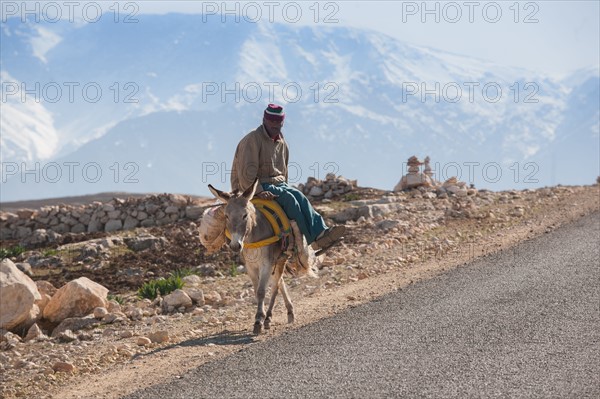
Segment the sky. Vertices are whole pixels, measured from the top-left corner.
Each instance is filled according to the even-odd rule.
[[[85,3],[101,4],[108,16],[118,10],[119,18],[131,17],[138,18],[146,14],[164,14],[173,12],[205,15],[201,18],[220,18],[229,23],[243,20],[259,23],[280,23],[332,27],[339,26],[364,28],[384,33],[403,41],[494,62],[500,65],[519,67],[561,78],[579,69],[600,67],[600,0],[580,1],[501,1],[393,1],[278,1],[177,1],[153,0],[148,1],[131,1],[77,2],[72,14],[80,20]],[[43,10],[46,4],[61,4],[63,19],[67,14],[67,1],[28,2],[30,8],[37,2]],[[22,2],[2,0],[0,10],[3,20],[11,6],[21,7]],[[53,13],[53,6],[48,6],[49,13]]]
[[[236,17],[252,21],[291,23],[316,26],[343,26],[364,28],[378,31],[407,42],[491,61],[502,65],[520,67],[561,77],[582,68],[597,67],[600,63],[600,1],[512,1],[320,1],[291,2],[275,1],[226,2],[154,1],[139,2],[141,13],[164,13],[171,12],[204,13],[209,18],[219,17],[234,22]],[[296,5],[300,5],[300,14]]]

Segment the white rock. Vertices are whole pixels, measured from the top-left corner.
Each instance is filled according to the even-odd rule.
[[[139,337],[137,340],[137,345],[141,346],[145,346],[150,345],[152,341],[148,338],[146,337]]]
[[[19,270],[31,277],[33,277],[33,273],[32,268],[30,264],[25,262],[20,262],[15,264]]]
[[[103,318],[109,313],[107,309],[104,307],[95,307],[93,311],[94,318],[98,319],[102,319]]]
[[[0,329],[0,341],[4,344],[8,344],[8,347],[6,347],[0,346],[0,348],[5,349],[9,349],[13,348],[22,341],[20,337],[17,335],[13,333],[3,329]],[[19,356],[16,351],[12,353],[16,355],[17,356]]]
[[[115,246],[115,241],[117,241],[121,240],[120,238],[115,236],[110,236],[112,237],[106,237],[97,241],[97,244],[106,249],[111,248]]]
[[[190,275],[183,277],[182,281],[184,282],[184,286],[196,286],[201,284],[202,283],[202,279],[197,275]]]
[[[107,324],[124,322],[127,318],[128,317],[124,314],[120,312],[116,312],[114,313],[110,313],[105,316],[102,320],[103,322]]]
[[[187,307],[192,307],[192,300],[185,291],[181,290],[182,289],[178,289],[163,297],[163,307],[167,307],[172,306],[178,308],[182,306]]]
[[[108,308],[107,310],[112,313],[113,312],[121,312],[121,307],[119,303],[114,300],[110,300],[108,303]]]
[[[107,299],[108,289],[92,281],[85,277],[81,277],[66,284],[57,291],[45,308],[43,314],[45,318],[52,322],[58,322],[70,317],[84,316],[90,313],[97,307],[107,307],[108,303]]]
[[[30,236],[26,237],[25,238],[22,242],[22,244],[26,245],[35,246],[46,243],[48,240],[48,235],[46,230],[44,229],[36,229]]]
[[[193,287],[184,287],[183,290],[192,300],[195,304],[199,306],[203,306],[205,304],[205,300],[203,292],[201,289]]]
[[[315,186],[310,189],[309,194],[311,196],[319,196],[323,195],[323,189],[317,186]]]
[[[201,315],[205,313],[205,310],[199,307],[198,307],[193,310],[192,315],[195,316]]]
[[[212,305],[220,303],[222,300],[221,295],[216,291],[211,291],[205,295],[205,300],[206,304]]]
[[[415,173],[409,172],[407,175],[403,176],[397,185],[395,186],[393,191],[401,191],[405,189],[414,188],[422,186],[428,187],[432,186],[432,182],[429,176],[425,174],[421,173]]]
[[[360,208],[356,207],[350,207],[343,210],[331,216],[336,222],[340,223],[344,223],[352,220],[356,220],[362,216],[366,218],[372,217],[372,213],[371,215],[370,212],[364,212],[359,209],[366,208],[369,210],[371,209],[366,206]]]
[[[445,187],[446,191],[452,193],[458,197],[465,197],[469,194],[466,188],[462,186],[457,184],[458,185],[446,185]]]
[[[47,338],[47,337],[42,331],[37,324],[38,323],[34,323],[29,329],[27,334],[25,338],[24,339],[25,342],[39,338]]]
[[[134,308],[125,312],[126,315],[132,320],[140,320],[143,318],[144,312],[142,309],[138,308]]]
[[[4,259],[0,263],[0,328],[11,330],[22,325],[27,325],[27,327],[34,322],[40,315],[39,307],[34,302],[42,299],[35,283],[26,275],[18,269],[12,261],[8,259]]]

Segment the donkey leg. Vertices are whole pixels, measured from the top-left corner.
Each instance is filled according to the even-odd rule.
[[[274,307],[280,284],[283,280],[282,279],[283,270],[286,262],[278,262],[275,267],[274,274],[272,279],[271,290],[271,297],[269,307],[267,311],[264,325],[265,329],[269,329],[272,318],[272,312]]]
[[[270,329],[270,324],[272,320],[272,313],[275,303],[276,298],[278,293],[279,285],[276,281],[273,281],[271,285],[271,296],[269,305],[268,309],[266,313],[266,317],[264,323],[264,328],[266,329]]]
[[[293,323],[295,318],[294,309],[294,307],[289,296],[289,294],[287,290],[287,287],[282,277],[281,280],[280,287],[282,295],[282,296],[284,300],[287,311],[288,319],[288,323]]]
[[[260,268],[260,264],[256,265],[258,264],[251,262],[246,263],[247,271],[252,283],[255,296],[258,301],[258,290],[259,286]]]
[[[266,295],[266,289],[271,276],[271,266],[270,262],[264,262],[261,266],[259,273],[258,287],[256,291],[257,302],[257,311],[255,319],[253,334],[259,334],[262,330],[263,325],[265,318],[264,304],[264,300]]]

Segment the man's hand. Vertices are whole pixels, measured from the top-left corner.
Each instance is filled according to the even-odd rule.
[[[278,197],[278,196],[268,191],[262,191],[256,195],[256,197],[267,200],[273,200]]]

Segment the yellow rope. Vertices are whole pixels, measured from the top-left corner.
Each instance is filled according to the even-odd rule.
[[[278,218],[281,222],[284,234],[289,234],[291,227],[288,219],[285,213],[279,204],[272,200],[267,200],[256,198],[251,200],[251,201],[257,209],[263,213],[271,225],[274,231],[274,236],[268,238],[254,243],[244,243],[244,248],[258,248],[270,245],[278,241],[282,238],[282,231],[277,221]],[[226,228],[225,233],[228,238],[231,239],[230,233]],[[270,212],[274,212],[277,218]]]

